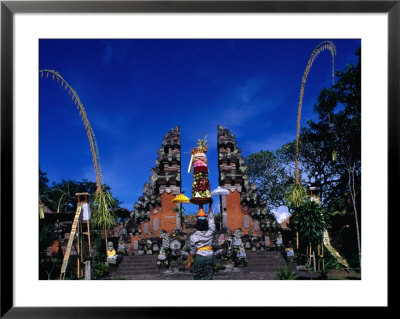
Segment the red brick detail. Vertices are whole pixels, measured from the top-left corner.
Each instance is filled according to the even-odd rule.
[[[177,228],[176,227],[176,212],[173,211],[173,209],[176,205],[176,204],[172,202],[172,201],[175,196],[174,196],[172,191],[168,194],[165,190],[161,196],[161,210],[162,211],[157,214],[159,219],[159,230],[166,230],[171,236],[173,229]]]
[[[144,233],[144,223],[141,224],[141,229],[142,237],[147,239],[151,237],[151,232],[157,237],[159,237],[161,231],[166,230],[171,236],[173,231],[176,227],[176,212],[172,211],[176,204],[172,202],[172,201],[175,196],[172,191],[168,194],[165,190],[161,196],[161,207],[155,207],[150,213],[150,221],[148,222],[149,228],[149,233],[147,234]],[[158,218],[158,231],[153,230],[153,225],[154,218]],[[154,212],[157,211],[157,213]]]
[[[59,240],[55,240],[52,245],[50,251],[52,255],[58,254],[60,246],[60,242]]]
[[[241,228],[243,232],[243,235],[247,235],[250,230],[253,230],[253,235],[258,235],[258,232],[254,231],[253,226],[253,221],[251,215],[251,210],[247,210],[246,212],[242,211],[240,203],[240,193],[236,190],[233,192],[229,192],[226,198],[227,223],[232,233],[236,228]],[[245,229],[244,226],[244,215],[249,215],[249,228]]]

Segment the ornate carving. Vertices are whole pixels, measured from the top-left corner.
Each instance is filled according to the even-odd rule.
[[[177,125],[164,136],[160,147],[157,152],[158,153],[158,157],[155,162],[156,166],[151,168],[151,175],[148,182],[144,183],[143,190],[143,196],[140,196],[134,206],[134,211],[133,218],[135,218],[135,222],[138,226],[146,220],[150,220],[150,211],[157,207],[161,208],[161,194],[164,192],[171,193],[172,191],[174,195],[180,194],[181,182],[181,170],[180,155],[181,151],[180,144],[180,129]]]

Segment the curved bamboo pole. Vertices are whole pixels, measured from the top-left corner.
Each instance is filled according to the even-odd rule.
[[[74,89],[70,85],[58,72],[54,70],[45,69],[43,70],[38,70],[42,78],[45,74],[47,79],[51,73],[51,75],[53,80],[56,80],[58,83],[61,82],[61,87],[64,87],[67,92],[67,89],[70,96],[72,93],[72,99],[76,105],[82,120],[88,137],[92,155],[92,157],[96,175],[97,192],[101,192],[103,183],[101,168],[99,160],[99,155],[98,148],[94,132],[91,126],[87,116],[86,111],[78,95]]]
[[[336,54],[336,48],[334,44],[330,41],[324,41],[317,45],[317,46],[312,53],[309,60],[303,75],[300,93],[298,108],[297,122],[296,141],[296,160],[295,177],[296,185],[300,185],[299,166],[299,146],[300,128],[300,124],[302,104],[305,86],[308,74],[311,68],[313,63],[318,55],[325,50],[330,50],[332,57],[332,86],[334,83],[334,57]]]

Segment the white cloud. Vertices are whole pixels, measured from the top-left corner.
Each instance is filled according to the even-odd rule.
[[[280,206],[277,210],[272,212],[275,216],[275,217],[280,224],[284,220],[291,215],[288,211],[288,208],[285,206]]]

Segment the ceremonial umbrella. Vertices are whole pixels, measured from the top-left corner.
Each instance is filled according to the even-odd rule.
[[[229,191],[226,189],[219,186],[217,186],[219,187],[211,192],[212,196],[225,196],[229,195]]]
[[[226,196],[229,195],[229,191],[226,189],[219,186],[218,185],[217,189],[216,189],[211,192],[212,196],[220,196],[220,210],[223,217],[223,226],[226,227],[226,214],[223,209],[222,200],[222,196]]]
[[[190,203],[190,199],[184,195],[183,194],[179,194],[179,195],[175,197],[172,201],[172,202],[177,203]]]
[[[190,203],[190,199],[184,195],[183,194],[179,194],[179,195],[175,197],[172,201],[174,203],[180,203],[181,205],[180,204],[181,208],[180,206],[181,212],[182,210],[182,203]]]

